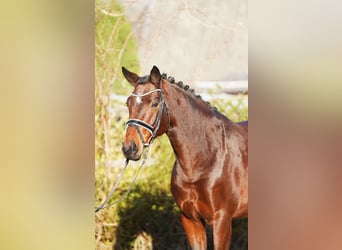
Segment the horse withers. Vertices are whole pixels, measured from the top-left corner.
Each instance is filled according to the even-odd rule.
[[[134,90],[127,100],[129,115],[122,151],[128,160],[140,160],[144,147],[148,147],[156,137],[166,133],[174,150],[176,159],[172,170],[171,191],[181,212],[181,221],[192,249],[207,249],[205,222],[212,227],[213,235],[214,249],[229,249],[232,229],[231,223],[234,218],[248,217],[248,121],[237,123],[233,122],[194,94],[193,90],[180,82],[175,84],[173,77],[166,79],[165,74],[161,75],[159,70],[155,65],[149,75],[141,77],[123,67],[122,72],[129,83],[133,85]]]

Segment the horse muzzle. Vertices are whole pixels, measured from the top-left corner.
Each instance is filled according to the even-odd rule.
[[[135,142],[131,142],[127,147],[123,142],[122,149],[122,151],[125,157],[129,160],[138,161],[141,157],[141,153],[138,147]]]

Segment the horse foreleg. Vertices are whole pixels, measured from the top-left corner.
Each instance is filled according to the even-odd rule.
[[[206,241],[206,233],[204,224],[200,221],[195,221],[188,218],[181,214],[181,220],[188,239],[190,245],[193,250],[206,250],[207,246]]]
[[[232,218],[230,215],[223,211],[217,211],[214,217],[213,227],[214,247],[215,250],[228,250],[230,246],[231,238],[232,226],[231,221],[232,223]]]

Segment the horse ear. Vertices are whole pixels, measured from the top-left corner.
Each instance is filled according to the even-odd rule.
[[[135,86],[139,78],[139,76],[134,73],[129,71],[124,67],[122,67],[122,72],[127,81],[130,83],[134,86]]]
[[[150,73],[150,80],[154,85],[159,86],[160,81],[161,79],[161,75],[159,69],[155,66],[154,65]]]

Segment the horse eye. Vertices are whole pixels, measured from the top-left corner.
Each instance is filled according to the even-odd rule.
[[[157,107],[159,103],[157,102],[152,102],[151,107]]]

